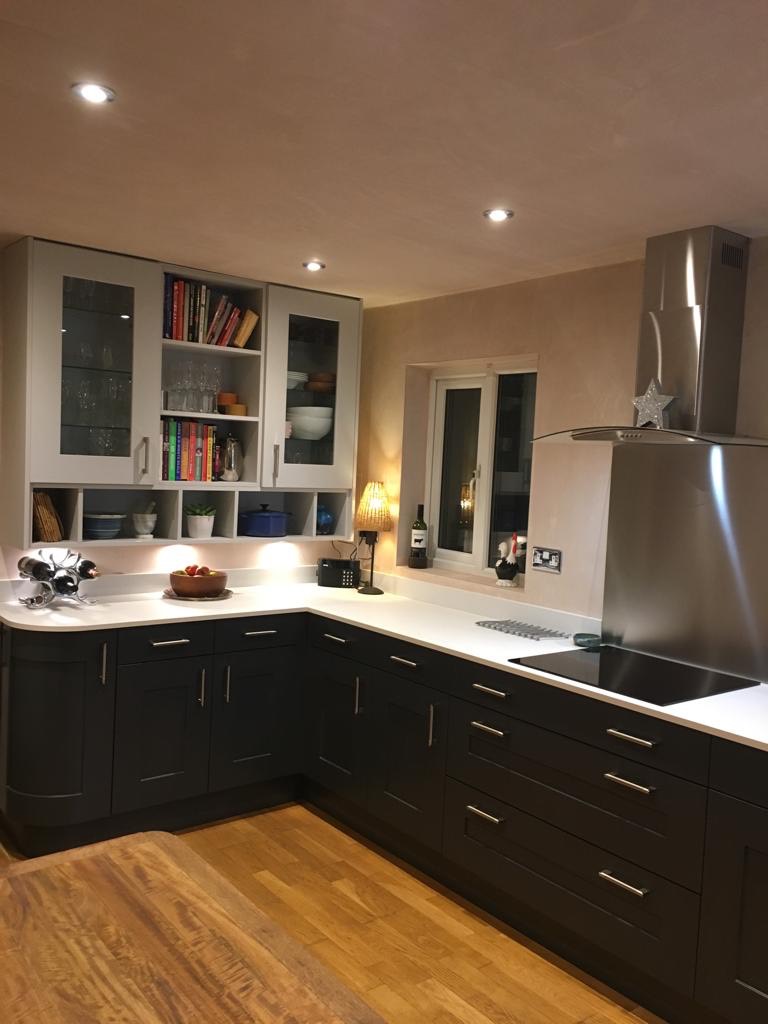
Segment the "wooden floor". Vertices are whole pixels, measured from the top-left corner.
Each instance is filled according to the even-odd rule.
[[[391,1024],[664,1024],[655,1017],[508,929],[499,925],[427,880],[417,877],[301,806],[292,806],[188,832],[183,839],[330,969]]]

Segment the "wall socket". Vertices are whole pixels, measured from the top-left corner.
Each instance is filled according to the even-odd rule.
[[[562,565],[562,550],[550,548],[538,547],[533,546],[532,568],[553,573],[561,573]]]

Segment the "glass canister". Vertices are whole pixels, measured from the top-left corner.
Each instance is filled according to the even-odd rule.
[[[230,434],[226,438],[224,444],[224,451],[222,479],[229,482],[241,480],[243,469],[243,455],[241,443],[237,438]]]

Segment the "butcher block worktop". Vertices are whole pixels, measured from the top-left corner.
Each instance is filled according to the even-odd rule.
[[[167,833],[143,833],[13,865],[0,874],[0,1000],[3,1024],[81,1024],[85,1021],[121,1021],[148,1024],[204,1024],[285,1024],[384,1024],[378,1016],[180,840]]]

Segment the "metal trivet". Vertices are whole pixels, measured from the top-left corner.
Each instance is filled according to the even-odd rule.
[[[570,634],[540,626],[515,620],[487,620],[476,622],[478,626],[527,639],[538,641],[542,639],[570,639]]]

